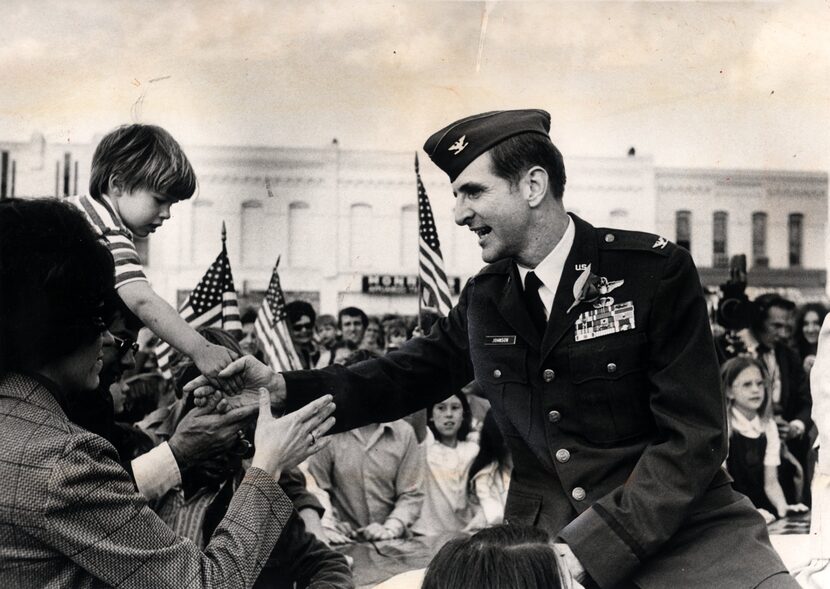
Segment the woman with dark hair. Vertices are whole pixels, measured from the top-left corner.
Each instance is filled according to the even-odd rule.
[[[512,461],[509,449],[491,411],[487,411],[479,437],[479,451],[470,468],[469,477],[469,489],[471,500],[479,506],[475,517],[466,528],[467,532],[502,523],[512,469]]]
[[[798,308],[793,337],[795,347],[801,358],[805,372],[808,376],[815,361],[820,330],[828,309],[822,303],[808,303]]]
[[[0,515],[0,586],[17,588],[118,586],[140,588],[154,586],[251,587],[291,514],[291,504],[277,484],[274,476],[326,445],[315,439],[333,425],[331,397],[326,397],[321,405],[276,420],[270,415],[269,396],[260,394],[260,414],[256,432],[257,452],[212,539],[203,552],[190,541],[177,536],[149,508],[120,464],[115,449],[104,439],[72,423],[66,415],[67,391],[95,390],[99,383],[103,343],[112,344],[104,301],[113,288],[114,264],[109,251],[101,245],[80,212],[59,201],[10,199],[0,202],[0,422],[0,446],[3,450],[0,477],[4,482]],[[255,409],[238,409],[253,416]]]
[[[424,442],[427,467],[425,497],[419,520],[413,525],[413,533],[424,535],[434,535],[463,530],[475,516],[474,508],[468,500],[467,491],[469,467],[478,453],[478,444],[466,440],[471,430],[472,415],[466,396],[460,392],[427,408],[427,423],[429,430]]]
[[[558,557],[547,533],[542,529],[529,526],[509,526],[503,525],[482,530],[471,537],[454,539],[443,546],[430,563],[425,574],[422,589],[501,589],[505,588],[538,589],[563,589],[574,586],[566,576],[566,567],[558,565]]]

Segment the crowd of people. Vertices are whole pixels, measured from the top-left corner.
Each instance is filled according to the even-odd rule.
[[[534,520],[503,526],[516,456],[526,465],[539,455],[510,452],[543,432],[521,411],[530,410],[524,353],[509,352],[522,366],[487,364],[487,384],[470,379],[470,358],[458,356],[465,366],[440,368],[452,373],[417,400],[398,391],[380,402],[383,386],[430,387],[430,371],[417,372],[412,383],[380,373],[422,360],[415,352],[459,354],[457,314],[433,330],[437,315],[371,317],[353,305],[333,315],[318,315],[309,301],[293,300],[284,308],[289,332],[303,369],[325,369],[311,373],[313,394],[284,398],[285,379],[300,383],[300,373],[276,375],[262,365],[253,310],[243,310],[241,337],[215,327],[192,328],[149,286],[132,240],[157,230],[170,215],[171,206],[195,192],[195,176],[180,147],[163,129],[135,124],[108,133],[94,153],[89,194],[62,202],[49,198],[0,201],[0,443],[0,476],[10,483],[0,494],[0,586],[58,586],[353,587],[349,561],[332,546],[418,536],[460,535],[440,550],[424,579],[423,587],[475,587],[498,581],[517,586],[570,587],[574,577],[588,578],[568,543],[581,550],[580,532],[603,534],[599,520],[553,539],[545,527],[561,529],[567,522],[549,498],[520,497],[515,504]],[[808,509],[818,433],[812,419],[809,377],[826,308],[814,303],[799,308],[776,294],[766,294],[753,301],[750,323],[715,337],[727,414],[729,449],[724,463],[735,485],[768,521]],[[618,478],[620,464],[634,464],[645,450],[632,446],[656,420],[631,397],[628,425],[608,413],[608,429],[582,416],[581,445],[544,456],[564,466],[575,455],[604,447],[597,465],[615,450],[623,452],[596,487]],[[345,406],[326,391],[326,378],[341,379],[345,388],[367,387],[366,407]],[[159,337],[179,350],[172,363],[173,380],[161,378],[151,349]],[[618,368],[616,362],[598,364],[586,355],[584,380],[605,382]],[[700,415],[714,423],[697,429],[717,439],[718,390],[709,390],[712,401]],[[597,586],[616,586],[616,572],[591,563]],[[734,522],[747,515],[711,483],[714,498],[729,503]],[[644,338],[618,357],[639,361],[645,347]],[[545,334],[546,314],[565,311],[548,299],[537,340]],[[521,114],[520,125],[540,125],[540,110]],[[776,558],[768,558],[768,579],[783,574]],[[544,410],[546,426],[560,423],[561,412]],[[535,370],[546,384],[557,378],[553,369]],[[488,398],[505,406],[491,408],[480,387],[501,392]],[[482,332],[482,347],[505,337]],[[581,486],[569,493],[576,503],[587,497]],[[507,551],[513,561],[487,571]],[[767,544],[758,540],[750,547],[766,555]],[[628,330],[635,314],[621,308]],[[272,416],[272,406],[288,410],[281,418]],[[477,228],[485,244],[492,228]],[[684,326],[698,339],[702,326]],[[536,197],[551,197],[546,184]]]
[[[721,385],[728,406],[729,450],[726,466],[737,489],[749,497],[768,522],[790,514],[807,511],[811,504],[811,484],[817,458],[816,447],[818,432],[812,418],[812,401],[810,387],[810,373],[815,360],[820,329],[828,310],[822,303],[808,303],[798,307],[791,301],[776,293],[766,293],[750,301],[747,325],[741,329],[723,330],[716,337],[716,348],[721,365]]]

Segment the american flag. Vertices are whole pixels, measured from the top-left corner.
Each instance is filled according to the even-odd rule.
[[[443,316],[448,315],[452,305],[447,277],[445,271],[438,237],[431,208],[419,171],[418,157],[416,152],[415,163],[418,197],[419,235],[419,276],[420,290],[419,294],[422,308],[426,308],[434,310]]]
[[[193,329],[205,326],[221,328],[240,338],[242,331],[237,297],[226,249],[223,238],[222,250],[200,281],[181,306],[179,313]],[[174,358],[174,350],[167,342],[160,342],[155,351],[159,368],[163,376],[168,379],[173,378],[170,367]]]
[[[255,331],[260,344],[268,359],[268,363],[275,370],[297,370],[302,369],[302,365],[294,347],[288,329],[284,295],[280,283],[278,271],[279,259],[278,259],[273,271],[270,282],[255,322]]]

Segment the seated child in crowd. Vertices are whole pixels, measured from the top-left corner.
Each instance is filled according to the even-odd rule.
[[[162,128],[150,125],[134,124],[120,127],[106,135],[97,146],[92,159],[89,195],[75,196],[67,199],[84,213],[96,233],[112,254],[115,262],[115,286],[119,296],[130,310],[150,329],[165,341],[191,358],[202,373],[212,378],[234,358],[227,349],[207,342],[166,301],[153,291],[143,271],[142,263],[134,244],[135,237],[143,238],[156,231],[171,215],[171,207],[178,202],[188,199],[194,194],[197,185],[194,171],[178,143]]]
[[[739,356],[726,361],[721,368],[721,382],[728,406],[729,450],[726,463],[727,469],[734,480],[733,487],[748,497],[768,522],[792,512],[804,512],[808,508],[802,504],[788,505],[778,478],[778,469],[781,459],[781,445],[776,425],[773,419],[768,390],[766,372],[760,362],[749,356]]]
[[[467,531],[473,531],[502,523],[512,469],[512,459],[506,443],[492,413],[488,412],[484,420],[479,440],[479,451],[470,468],[469,476],[470,500],[477,504],[479,508],[474,518],[467,527]]]
[[[413,527],[415,533],[423,535],[436,535],[447,532],[457,532],[463,530],[474,517],[474,507],[468,500],[467,490],[469,469],[479,450],[477,443],[466,441],[471,425],[471,411],[465,395],[460,392],[427,408],[429,430],[425,441],[427,470],[426,481],[426,493],[420,517]]]
[[[306,462],[307,469],[319,489],[325,492],[332,509],[323,520],[330,542],[337,544],[359,539],[371,541],[392,539],[404,536],[420,514],[423,501],[424,455],[411,426],[402,419],[387,423],[367,425],[353,430],[332,435],[331,443]],[[371,352],[359,349],[345,364],[350,365],[366,359]]]

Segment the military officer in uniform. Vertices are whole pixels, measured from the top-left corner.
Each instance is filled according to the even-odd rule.
[[[514,466],[505,515],[507,521],[543,527],[556,536],[560,562],[588,587],[695,588],[798,587],[770,545],[764,522],[746,498],[734,491],[722,464],[726,456],[725,409],[719,385],[718,368],[700,282],[689,252],[656,235],[594,227],[564,209],[565,172],[562,156],[549,138],[550,116],[542,110],[487,112],[457,121],[432,135],[423,147],[434,163],[448,174],[455,197],[454,220],[476,234],[486,266],[467,283],[455,308],[424,338],[414,339],[382,358],[350,367],[274,374],[249,359],[237,361],[226,372],[242,372],[249,386],[268,385],[275,403],[291,411],[323,394],[333,393],[337,407],[335,431],[395,419],[447,397],[474,378],[489,401],[512,452]]]

